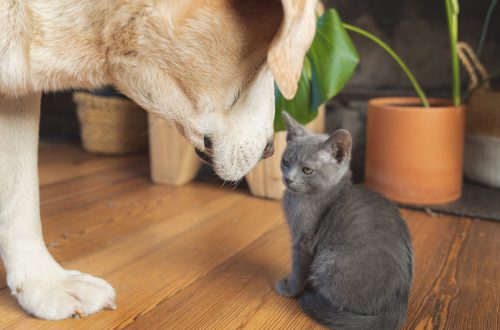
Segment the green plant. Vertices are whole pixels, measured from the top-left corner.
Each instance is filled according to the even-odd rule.
[[[458,34],[458,25],[459,5],[458,0],[445,0],[446,9],[450,42],[450,48],[452,68],[452,99],[454,106],[458,106],[461,104],[460,91],[460,65],[457,52]],[[346,29],[364,36],[375,42],[389,54],[398,64],[405,73],[412,84],[422,103],[423,107],[429,108],[429,103],[427,97],[411,72],[401,58],[389,46],[376,36],[360,28],[347,24],[342,25]]]
[[[286,100],[276,87],[276,105],[275,130],[284,130],[285,126],[280,112],[285,110],[303,125],[316,117],[318,108],[321,104],[335,96],[342,89],[352,76],[359,62],[359,55],[348,34],[342,26],[342,22],[336,10],[330,8],[318,20],[316,33],[310,49],[306,55],[301,78],[296,96],[291,100]]]
[[[429,103],[427,98],[424,92],[414,76],[404,62],[391,47],[384,42],[379,38],[372,34],[367,31],[352,25],[344,23],[343,26],[345,29],[359,34],[373,41],[388,53],[396,62],[401,68],[407,76],[419,97],[424,107],[429,107]]]
[[[335,9],[329,9],[318,19],[317,30],[311,48],[306,56],[297,94],[292,100],[286,100],[276,87],[276,107],[275,130],[284,130],[284,124],[280,113],[285,110],[301,123],[305,124],[316,117],[318,107],[339,93],[352,76],[359,62],[359,55],[347,32],[351,31],[372,40],[389,54],[401,68],[407,76],[425,108],[429,107],[429,102],[423,90],[408,67],[392,48],[375,35],[358,27],[349,24],[343,23]],[[458,0],[445,0],[450,42],[452,70],[452,101],[455,106],[459,106],[461,102],[460,93],[460,69],[457,51],[459,5]],[[495,2],[490,7],[486,20],[488,26],[493,8],[498,0],[491,0]],[[483,47],[481,41],[479,50]]]
[[[452,101],[455,106],[459,106],[461,102],[460,91],[460,65],[458,56],[457,52],[458,34],[458,23],[459,7],[458,0],[445,0],[449,32],[452,69]]]
[[[343,23],[335,9],[328,9],[318,20],[316,34],[312,43],[311,47],[306,56],[296,96],[291,100],[286,100],[276,87],[275,91],[276,101],[275,130],[285,130],[281,113],[284,109],[299,122],[305,124],[314,119],[321,104],[329,100],[341,91],[352,76],[359,62],[359,55],[347,32],[349,30],[361,34],[375,42],[391,55],[407,75],[424,105],[428,106],[427,98],[415,78],[401,58],[384,42],[369,32],[348,24]]]

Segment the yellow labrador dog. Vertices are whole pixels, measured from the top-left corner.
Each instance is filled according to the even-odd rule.
[[[54,260],[45,247],[40,223],[37,154],[40,92],[74,88],[92,88],[113,83],[125,94],[149,111],[176,122],[191,144],[210,159],[218,175],[227,180],[239,179],[270,151],[273,134],[274,103],[273,78],[285,96],[291,97],[295,94],[305,52],[312,41],[315,25],[314,0],[53,0],[0,0],[0,253],[6,270],[8,286],[22,307],[28,312],[40,318],[53,320],[94,313],[104,308],[114,308],[115,292],[104,280],[76,271],[65,270]]]

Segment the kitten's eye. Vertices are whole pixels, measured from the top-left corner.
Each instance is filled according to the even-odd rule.
[[[289,166],[289,162],[285,159],[283,159],[282,162],[285,167],[288,167]]]
[[[313,173],[313,170],[310,168],[306,167],[305,166],[302,170],[304,174],[308,175]]]

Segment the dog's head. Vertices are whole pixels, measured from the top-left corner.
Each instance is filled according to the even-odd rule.
[[[314,9],[316,0],[182,0],[152,0],[148,1],[130,1],[122,7],[105,30],[104,39],[107,44],[111,78],[120,90],[147,110],[176,122],[181,132],[204,157],[210,160],[219,176],[226,180],[238,180],[252,168],[260,159],[272,153],[274,106],[274,92],[273,77],[284,96],[291,98],[296,92],[304,57],[314,35],[315,19]]]

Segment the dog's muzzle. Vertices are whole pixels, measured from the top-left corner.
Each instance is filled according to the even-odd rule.
[[[213,163],[212,154],[212,149],[213,145],[212,142],[209,137],[205,136],[204,141],[205,151],[202,151],[196,148],[195,149],[196,153],[201,160],[206,163],[210,165],[214,164]],[[270,157],[274,154],[274,150],[275,151],[273,142],[269,142],[266,146],[263,152],[261,159],[265,159]]]

